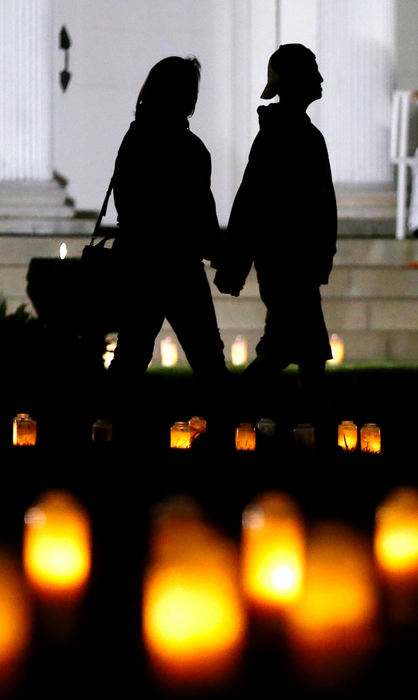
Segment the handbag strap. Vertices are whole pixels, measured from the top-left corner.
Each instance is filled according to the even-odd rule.
[[[90,245],[94,245],[94,239],[100,236],[103,240],[98,243],[97,246],[102,247],[104,246],[107,240],[114,237],[114,235],[110,235],[108,236],[101,231],[100,230],[101,222],[107,211],[108,202],[113,188],[114,180],[114,173],[111,179],[101,208],[95,224],[91,239]]]

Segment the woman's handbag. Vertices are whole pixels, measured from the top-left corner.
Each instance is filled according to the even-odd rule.
[[[118,330],[119,318],[117,297],[119,288],[118,281],[118,265],[115,250],[104,246],[108,240],[116,237],[112,229],[110,234],[101,227],[102,218],[106,215],[109,198],[113,188],[113,175],[94,228],[90,243],[83,248],[81,260],[81,264],[85,297],[85,311],[84,318],[88,329],[101,329],[105,332]]]

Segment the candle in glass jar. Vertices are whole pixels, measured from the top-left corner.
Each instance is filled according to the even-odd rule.
[[[290,497],[279,491],[264,494],[245,508],[242,519],[242,565],[243,589],[249,601],[259,610],[282,610],[293,604],[299,599],[303,585],[305,546],[305,532],[303,520],[296,505]]]
[[[203,418],[199,416],[192,416],[188,422],[189,427],[194,431],[195,435],[199,434],[206,433],[207,427],[207,421]]]
[[[236,428],[235,439],[235,444],[236,450],[243,451],[254,451],[256,446],[256,432],[254,427],[249,423],[242,423]]]
[[[7,551],[0,550],[0,696],[4,690],[7,698],[15,682],[18,683],[21,670],[21,664],[30,646],[32,619],[31,605],[18,563]]]
[[[314,433],[314,427],[310,424],[298,424],[294,429],[294,438],[296,447],[302,449],[309,449],[314,447],[315,438]]]
[[[104,443],[112,441],[112,424],[105,419],[99,419],[93,424],[92,433],[92,438],[93,442],[100,443]]]
[[[23,547],[23,562],[27,579],[38,595],[44,600],[57,601],[67,605],[82,595],[90,575],[91,561],[91,531],[89,518],[83,509],[72,496],[64,491],[50,491],[33,507],[26,511]]]
[[[339,364],[343,361],[344,357],[344,343],[341,337],[337,334],[333,333],[330,339],[330,343],[332,354],[332,359],[327,360],[327,364]]]
[[[231,358],[233,366],[238,366],[246,363],[248,356],[248,345],[246,339],[241,336],[237,336],[231,347]]]
[[[37,435],[37,423],[27,413],[20,413],[13,419],[13,446],[32,446],[36,445]]]
[[[418,489],[411,487],[402,487],[391,492],[378,508],[376,514],[375,539],[375,551],[377,560],[381,569],[389,576],[402,576],[411,574],[418,581]]]
[[[361,451],[369,453],[377,454],[381,452],[381,437],[380,428],[374,423],[366,423],[360,430]]]
[[[354,422],[350,420],[344,420],[338,427],[338,446],[346,451],[355,451],[357,447],[358,439],[358,429]]]
[[[144,578],[143,597],[143,636],[147,652],[158,683],[169,687],[170,692],[207,690],[208,686],[220,689],[233,678],[245,639],[246,625],[245,609],[239,583],[239,564],[236,547],[204,522],[197,506],[186,498],[176,498],[160,504],[151,523],[149,556]]]
[[[176,421],[170,430],[170,447],[174,449],[190,449],[194,436],[196,432],[186,421]]]
[[[170,336],[162,340],[160,344],[161,360],[161,364],[166,367],[170,367],[176,365],[178,360],[178,352],[177,345]]]

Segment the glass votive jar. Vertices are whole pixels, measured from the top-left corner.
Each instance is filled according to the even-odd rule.
[[[106,443],[112,440],[113,427],[111,423],[105,419],[97,419],[94,423],[92,429],[92,438],[93,442],[98,443]]]
[[[206,433],[207,427],[207,421],[203,418],[199,416],[192,416],[188,421],[189,427],[193,430],[195,435],[200,434]]]
[[[298,449],[310,449],[314,447],[315,441],[315,437],[314,428],[312,424],[306,423],[300,423],[293,429],[295,445]]]
[[[367,423],[360,429],[360,441],[361,451],[369,453],[377,454],[381,452],[381,432],[379,427],[374,423]]]
[[[187,421],[177,421],[171,426],[170,433],[170,447],[174,449],[190,449],[195,431],[188,423]]]
[[[37,424],[35,420],[30,417],[28,413],[18,413],[13,420],[13,435],[12,440],[14,446],[35,446],[37,438]]]
[[[357,426],[353,421],[349,420],[344,420],[338,427],[338,447],[339,447],[346,451],[355,451],[357,447],[358,439],[358,430]]]
[[[251,423],[242,423],[236,428],[235,435],[235,444],[236,450],[243,451],[254,451],[256,446],[256,433],[255,429]]]
[[[271,437],[275,435],[276,429],[276,423],[272,419],[266,418],[260,418],[257,422],[256,427],[260,434]]]

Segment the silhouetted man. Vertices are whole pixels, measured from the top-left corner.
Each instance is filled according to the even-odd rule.
[[[270,58],[268,66],[268,82],[261,96],[267,100],[279,95],[280,102],[258,108],[260,128],[252,146],[243,179],[235,199],[228,224],[223,258],[214,280],[220,291],[238,296],[253,263],[257,274],[261,297],[267,308],[264,333],[256,348],[257,357],[243,374],[245,394],[257,389],[261,394],[261,403],[253,408],[262,412],[275,411],[276,400],[271,391],[271,379],[292,362],[299,366],[303,403],[302,420],[314,420],[326,361],[332,356],[321,306],[319,285],[327,284],[336,248],[337,216],[335,196],[326,146],[322,135],[306,114],[307,106],[322,96],[322,79],[313,52],[299,44],[282,45]]]

